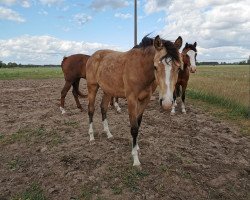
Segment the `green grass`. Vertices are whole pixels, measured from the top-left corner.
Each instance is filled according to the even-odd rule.
[[[213,96],[213,99],[220,102],[223,98],[223,103],[228,102],[232,102],[228,104],[236,104],[241,105],[245,107],[249,107],[249,96],[250,66],[238,66],[240,65],[224,66],[198,66],[197,73],[195,74],[191,74],[188,86],[189,89],[191,89],[192,93],[191,97],[198,98],[202,95],[207,95],[203,100],[209,100],[209,102],[212,102],[208,96]],[[195,93],[199,94],[201,95],[195,95]],[[215,99],[216,96],[219,99]]]
[[[47,198],[45,196],[43,191],[39,185],[35,183],[32,184],[32,185],[23,192],[20,194],[16,195],[16,196],[11,198],[11,200],[46,200]]]
[[[64,76],[60,67],[38,67],[36,68],[0,68],[0,80],[4,80],[23,79],[39,79],[56,78],[60,78]]]
[[[250,114],[250,71],[250,66],[231,65],[229,66],[198,66],[196,75],[191,73],[188,85],[187,97],[191,103],[202,108],[206,111],[217,117],[232,121],[239,125],[244,133],[249,132],[250,128],[249,120]]]

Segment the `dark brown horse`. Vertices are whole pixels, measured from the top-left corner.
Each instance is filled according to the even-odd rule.
[[[61,65],[65,80],[65,84],[61,92],[61,102],[60,109],[63,115],[66,112],[64,108],[65,100],[65,98],[71,86],[73,86],[73,88],[72,92],[76,103],[78,108],[82,111],[83,109],[80,103],[78,98],[79,96],[85,98],[87,97],[87,95],[83,95],[79,90],[79,83],[81,78],[87,79],[86,78],[86,63],[90,56],[89,55],[81,54],[76,54],[68,57],[64,57],[62,62]]]
[[[182,57],[183,63],[184,65],[183,70],[180,70],[178,76],[178,80],[176,84],[176,88],[173,95],[174,97],[174,103],[172,107],[171,114],[175,114],[175,106],[177,106],[176,99],[178,97],[181,95],[182,105],[181,103],[182,113],[186,114],[185,103],[185,94],[188,83],[190,72],[193,73],[195,73],[196,69],[196,61],[197,51],[196,47],[197,43],[195,42],[194,44],[190,44],[186,43],[186,44],[182,51]]]
[[[90,141],[94,141],[93,121],[95,98],[99,87],[101,87],[103,91],[103,95],[101,105],[102,120],[103,122],[104,130],[109,138],[113,137],[109,130],[106,114],[109,102],[110,102],[111,96],[123,98],[127,98],[129,117],[131,128],[131,134],[133,139],[132,146],[133,166],[139,166],[140,164],[138,153],[139,147],[137,141],[138,131],[142,120],[142,116],[145,109],[150,100],[152,94],[158,85],[159,86],[160,104],[164,109],[170,109],[173,101],[173,94],[178,76],[178,72],[181,66],[181,59],[178,50],[182,44],[182,38],[178,37],[174,44],[172,42],[163,40],[158,35],[155,39],[149,38],[144,38],[142,44],[126,52],[121,52],[109,50],[100,50],[94,53],[89,59],[86,66],[87,83],[89,104],[88,106],[89,124],[89,129]]]

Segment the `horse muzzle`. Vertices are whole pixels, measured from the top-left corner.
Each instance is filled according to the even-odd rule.
[[[191,66],[190,68],[190,72],[193,73],[197,72],[196,71],[196,66]]]
[[[164,99],[160,99],[160,103],[161,107],[165,110],[170,110],[172,106],[172,102],[174,102],[169,100]]]

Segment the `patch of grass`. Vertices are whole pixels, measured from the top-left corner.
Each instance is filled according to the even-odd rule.
[[[13,171],[17,170],[24,165],[24,161],[23,161],[18,158],[16,158],[12,160],[8,163],[7,164],[8,168]]]
[[[43,191],[39,185],[35,183],[34,183],[22,193],[17,195],[16,196],[11,198],[11,200],[47,200],[46,196],[45,196]]]
[[[187,94],[189,98],[201,100],[213,105],[228,109],[228,114],[232,117],[238,117],[249,118],[250,116],[250,112],[248,108],[246,106],[238,104],[232,101],[227,99],[224,97],[222,97],[211,94],[206,93],[201,91],[197,91],[193,89],[189,89]]]
[[[222,97],[225,99],[247,107],[249,107],[249,87],[250,75],[249,77],[250,71],[250,67],[248,66],[232,65],[234,66],[198,66],[197,73],[191,74],[189,80],[188,87],[196,91],[201,92],[207,94],[211,94],[214,96]]]
[[[118,195],[122,194],[122,188],[118,186],[114,186],[111,188],[113,192],[113,194]]]
[[[0,133],[0,141],[4,139],[4,134],[2,133]]]
[[[10,135],[3,137],[0,141],[1,143],[6,145],[8,144],[12,144],[18,142],[29,142],[33,139],[37,137],[39,138],[43,137],[46,133],[46,130],[44,126],[42,125],[38,127],[33,129],[28,127],[23,127],[19,128],[16,132]]]
[[[65,121],[64,124],[71,127],[75,128],[79,126],[79,122],[75,121]]]
[[[139,180],[149,175],[147,172],[139,170],[135,168],[131,168],[133,169],[129,169],[125,174],[123,178],[123,182],[126,187],[130,188],[131,191],[135,192],[139,190],[138,184]]]
[[[98,183],[94,182],[89,182],[82,187],[80,197],[77,199],[86,200],[91,200],[93,197],[93,195],[101,193],[100,192],[100,185],[99,187]]]
[[[39,79],[56,78],[60,78],[64,76],[60,67],[37,67],[35,68],[0,68],[0,80],[4,80],[21,79]]]

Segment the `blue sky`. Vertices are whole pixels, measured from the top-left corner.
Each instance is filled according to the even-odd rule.
[[[133,16],[134,0],[128,0],[32,0],[0,0],[0,61],[9,62],[40,64],[59,64],[63,56],[78,53],[90,54],[99,49],[108,48],[123,51],[129,50],[133,45]],[[194,43],[196,40],[198,44],[198,60],[203,61],[238,61],[247,59],[250,54],[250,18],[248,13],[250,9],[250,0],[240,0],[236,2],[233,0],[213,0],[209,1],[201,0],[138,0],[138,43],[145,34],[152,32],[152,36],[159,34],[166,39],[173,40],[180,35],[183,37],[184,42]]]

